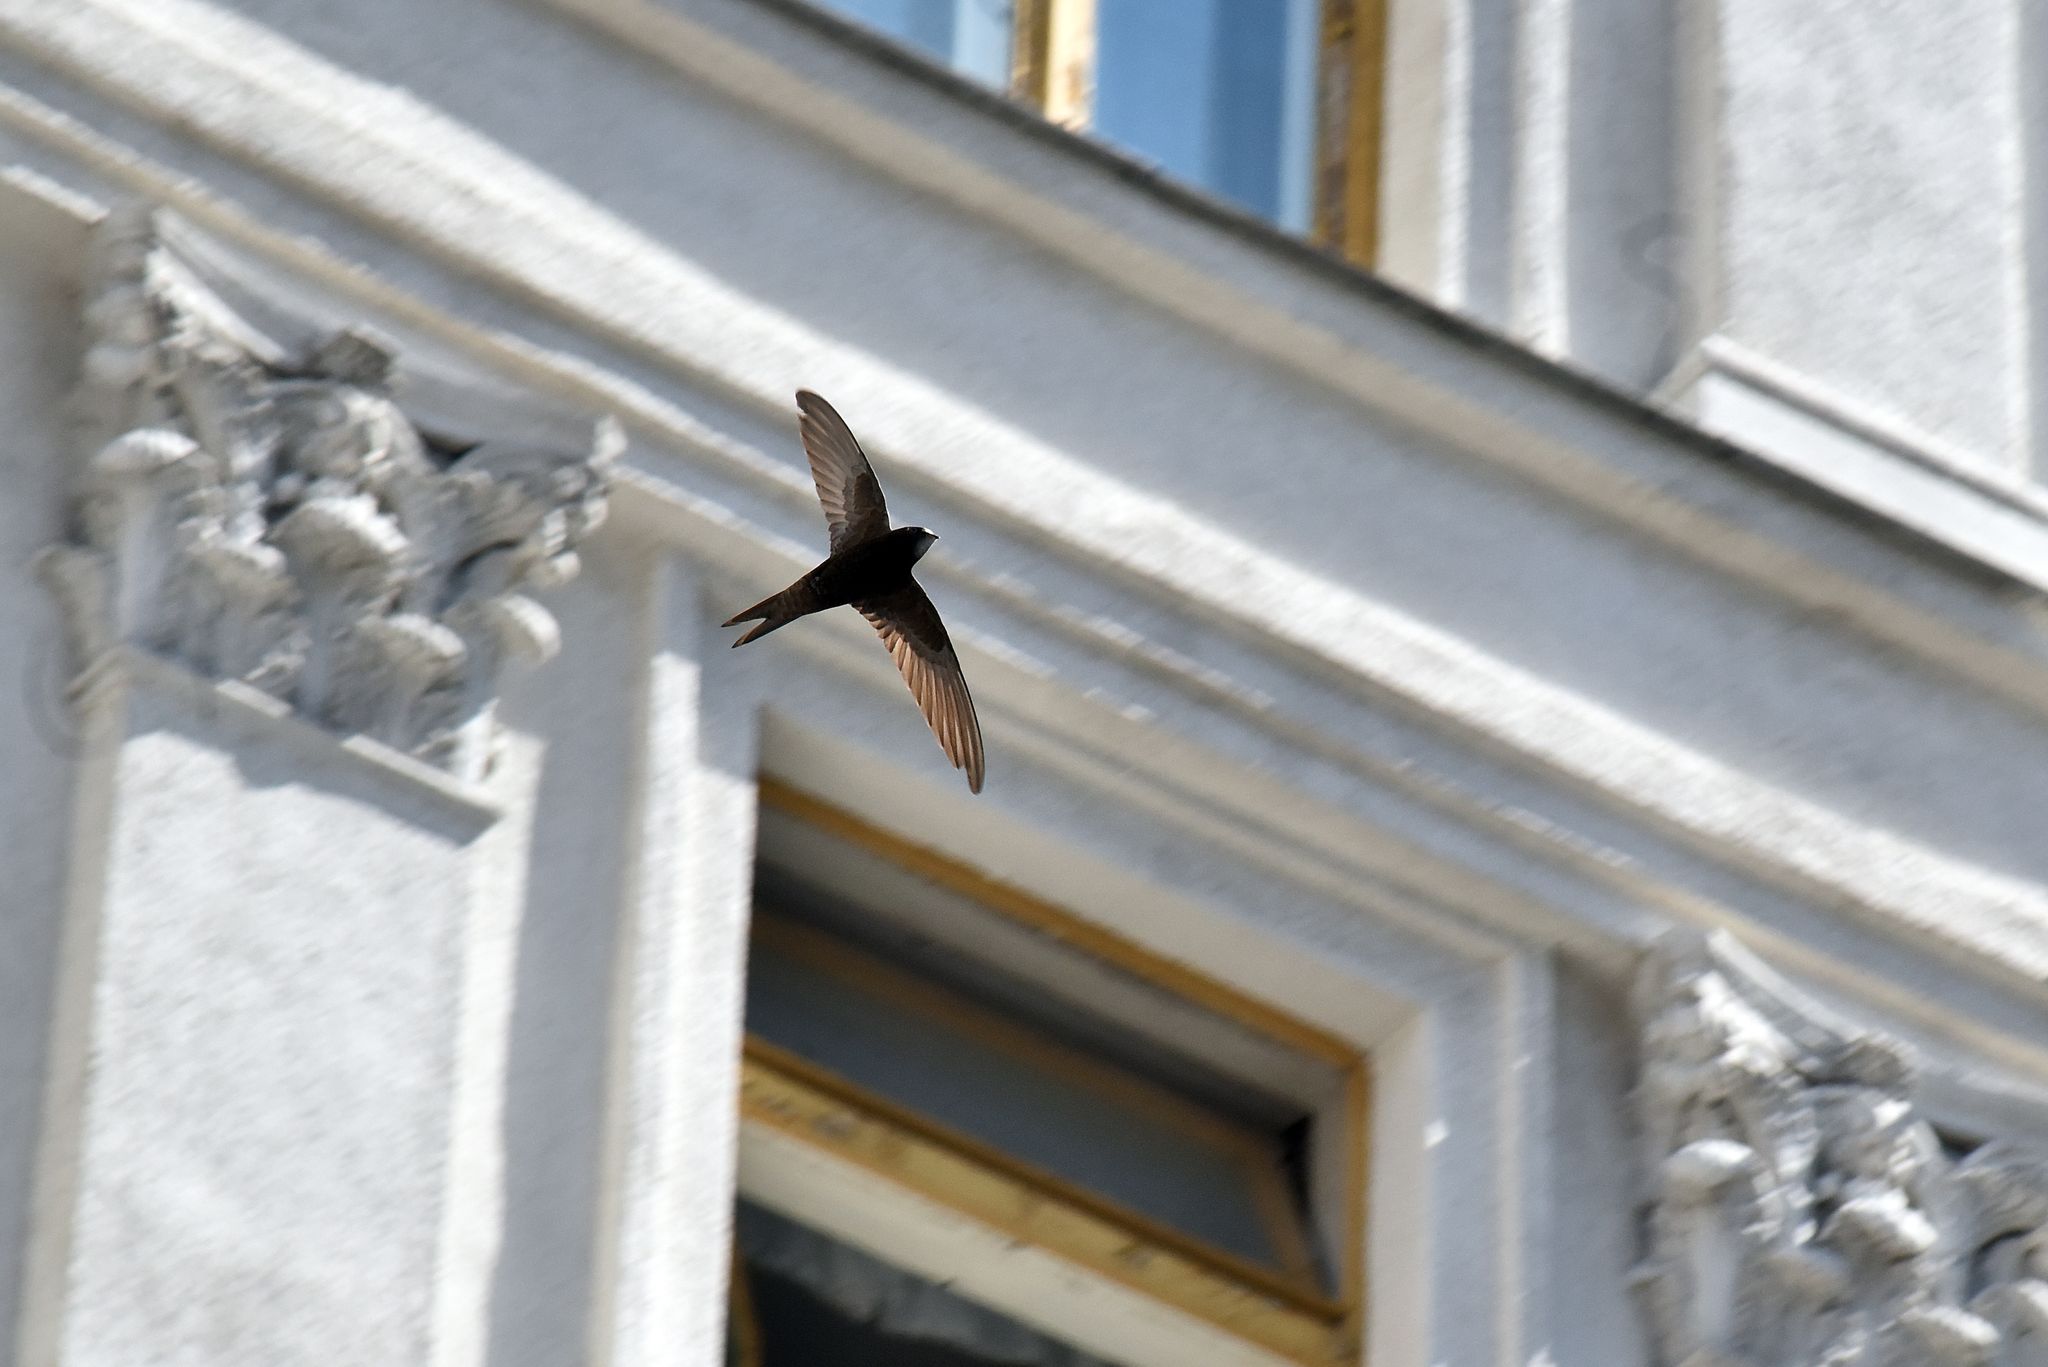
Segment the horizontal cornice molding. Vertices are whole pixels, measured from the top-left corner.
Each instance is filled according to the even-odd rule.
[[[1720,438],[1347,265],[1251,216],[1164,178],[1136,160],[1047,124],[1020,107],[800,4],[767,0],[535,0],[585,19],[700,82],[857,158],[871,170],[985,217],[1150,304],[1552,490],[1769,593],[1834,612],[1962,668],[1996,692],[2016,686],[2010,668],[1977,651],[1989,639],[2040,662],[2037,643],[1971,608],[1972,593],[1926,595],[1934,579],[1871,596],[1870,585],[1889,576],[1904,544],[1950,568],[2048,592],[2048,561],[1984,552],[2011,534],[1988,502],[1973,509],[1985,524],[1898,520],[1856,492]],[[2048,532],[2048,508],[2020,509]],[[2040,707],[2039,683],[2017,684]]]
[[[1753,445],[1813,482],[2036,588],[2048,585],[2048,492],[2028,479],[1990,469],[1967,454],[1838,394],[1730,338],[1718,334],[1704,339],[1659,391],[1664,401],[1693,414],[1707,429]]]
[[[850,72],[866,102],[776,60],[827,42],[756,6],[704,1],[692,9],[754,36],[789,29],[772,58],[724,32],[639,0],[545,0],[629,34],[697,78],[815,134],[888,174],[950,196],[1173,313],[1619,521],[1769,593],[1830,612],[2039,710],[2048,710],[2048,655],[1986,580],[2012,581],[2007,570],[1927,541],[1903,568],[1910,533],[1769,464],[1230,214],[1191,215],[1185,193],[1157,198],[1108,177],[1081,185],[1087,202],[1071,205],[1075,158],[1106,155],[965,113],[958,98],[886,69]],[[1013,470],[1021,435],[1003,431],[869,356],[845,353],[798,319],[762,308],[550,176],[401,90],[359,78],[241,17],[195,0],[0,0],[0,39],[482,278],[496,281],[597,335],[775,408],[797,384],[896,389],[906,422],[879,408],[867,424],[885,454],[910,430],[989,447],[986,457],[925,468],[906,450],[895,458],[998,517],[1012,511],[984,476]],[[877,108],[876,84],[896,103]]]
[[[55,65],[442,260],[612,341],[777,413],[797,383],[860,393],[878,463],[1043,553],[1265,647],[1288,667],[1386,704],[1729,866],[2040,994],[2048,977],[2048,895],[1775,789],[1179,510],[1170,500],[1111,479],[909,374],[757,305],[490,141],[403,93],[348,74],[245,19],[191,0],[0,0],[0,42]],[[1890,532],[1794,497],[1757,462],[1558,376],[1380,289],[1331,290],[1328,270],[1193,219],[1174,228],[1231,261],[1196,322],[1235,299],[1290,340],[1272,354],[1381,408],[1411,416],[1589,506],[1622,517],[1753,584],[1840,618],[2037,709],[2048,709],[2048,672],[2018,648],[2026,624],[2009,585],[1903,548]],[[0,101],[0,118],[108,175],[166,197],[213,230],[341,292],[355,293],[538,387],[616,412],[638,436],[775,500],[807,501],[801,476],[624,380],[439,316],[316,249],[258,229],[247,217],[17,92]],[[657,536],[687,526],[679,548],[760,583],[804,564],[804,551],[711,497],[630,467],[619,475],[619,513]],[[1293,746],[1316,728],[1194,661],[1178,660],[1117,623],[1039,611],[1033,621],[1081,650],[1118,659]],[[1468,793],[1470,816],[1591,866],[1609,855]],[[995,700],[1040,684],[1000,639],[967,631],[977,677]],[[984,577],[975,592],[1007,614],[1024,611],[1005,584]],[[1187,283],[1197,271],[1163,256],[1157,280]],[[1326,751],[1370,774],[1338,736]],[[1244,292],[1277,289],[1300,315]],[[941,573],[972,581],[973,566],[941,560]],[[1035,494],[1028,508],[1004,495],[1022,482]]]

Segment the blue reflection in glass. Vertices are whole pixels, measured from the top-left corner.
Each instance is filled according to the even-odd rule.
[[[1008,86],[1011,60],[1012,0],[824,0],[825,6],[867,26],[917,47],[957,71],[999,89]]]
[[[1094,131],[1156,162],[1168,173],[1213,191],[1293,230],[1308,228],[1311,201],[1317,0],[1100,0]]]

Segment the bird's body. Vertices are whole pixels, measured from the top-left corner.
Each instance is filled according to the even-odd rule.
[[[761,624],[733,643],[738,647],[800,617],[839,606],[859,606],[862,602],[880,600],[916,584],[910,575],[914,565],[938,538],[921,526],[895,529],[830,556],[785,589],[728,620],[727,626],[758,619]]]
[[[956,767],[965,767],[971,791],[981,791],[985,759],[978,723],[959,663],[939,615],[912,575],[912,568],[938,538],[923,527],[890,528],[881,489],[849,428],[827,402],[810,391],[799,391],[800,429],[830,534],[831,554],[797,581],[726,621],[725,627],[758,620],[733,646],[749,643],[799,618],[838,606],[854,606],[878,630],[944,752]]]

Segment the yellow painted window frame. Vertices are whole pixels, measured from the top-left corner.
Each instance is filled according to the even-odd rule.
[[[1321,0],[1315,99],[1317,109],[1313,169],[1312,239],[1350,262],[1370,269],[1376,262],[1378,249],[1388,0]],[[1097,0],[1014,0],[1011,94],[1062,127],[1085,129],[1091,124],[1094,104]]]
[[[1144,1113],[1160,1125],[1174,1128],[1234,1160],[1251,1192],[1266,1230],[1285,1261],[1282,1277],[1260,1265],[1202,1245],[1130,1211],[1118,1217],[1148,1228],[1156,1239],[1186,1242],[1190,1256],[1213,1259],[1235,1276],[1324,1312],[1334,1305],[1322,1292],[1306,1232],[1294,1217],[1284,1177],[1272,1164],[1270,1152],[1248,1131],[1162,1087],[1103,1063],[1100,1059],[986,1010],[961,995],[820,931],[778,919],[756,920],[752,939],[787,959],[889,1001],[901,1014],[958,1036],[975,1039],[993,1053],[1065,1078],[1078,1088]],[[1063,1185],[1061,1178],[1040,1172],[1033,1179],[1045,1185]],[[923,1122],[932,1133],[955,1134],[934,1120]],[[846,1083],[847,1089],[870,1096],[856,1084]]]
[[[764,1040],[747,1037],[742,1068],[742,1120],[806,1144],[940,1202],[1014,1239],[1039,1247],[1296,1362],[1315,1367],[1360,1362],[1367,1285],[1364,1259],[1370,1063],[1358,1048],[1036,897],[777,780],[761,780],[762,808],[793,817],[973,901],[1337,1068],[1345,1080],[1340,1139],[1346,1159],[1342,1264],[1335,1295],[1217,1249],[882,1097]],[[837,956],[839,970],[869,973],[878,966],[853,952],[793,939],[800,953]],[[952,1010],[935,988],[910,984],[899,970],[885,968],[889,990],[915,990],[927,1008]],[[1058,1047],[1012,1039],[1004,1044],[1042,1049]],[[1088,1063],[1065,1060],[1085,1077]],[[777,927],[784,939],[806,933]]]

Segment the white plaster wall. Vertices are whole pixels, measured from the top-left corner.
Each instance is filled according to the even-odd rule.
[[[1717,110],[1715,184],[1700,211],[1717,215],[1722,326],[1730,337],[1867,410],[2003,470],[2022,467],[2027,375],[2021,280],[2021,121],[2016,0],[1883,0],[1721,0],[1716,49],[1691,54],[1712,64]]]
[[[1561,256],[1567,329],[1563,354],[1574,364],[1633,392],[1645,392],[1670,369],[1696,320],[1700,291],[1683,278],[1686,229],[1679,212],[1679,147],[1677,0],[1572,0],[1564,25],[1561,94],[1566,118],[1560,167],[1564,223]]]
[[[728,292],[717,302],[799,321],[824,347],[810,358],[775,353],[735,332],[708,332],[701,343],[775,395],[828,374],[839,353],[882,359],[890,373],[934,386],[1000,427],[1143,489],[1170,489],[1179,508],[1749,772],[1855,818],[1910,831],[2003,870],[2039,873],[2048,859],[2033,832],[2029,765],[1969,763],[1969,754],[2048,758],[2041,722],[1988,697],[1938,730],[1917,725],[1948,685],[1885,649],[1830,632],[1823,617],[1790,610],[1545,496],[1483,460],[1197,329],[959,209],[920,194],[554,14],[497,0],[453,0],[423,13],[403,0],[365,0],[344,14],[306,0],[246,0],[236,6],[316,56],[454,116]],[[444,298],[642,380],[795,467],[798,457],[777,415],[700,378],[661,369],[580,332],[506,313],[504,301],[434,280]],[[852,404],[860,430],[965,467],[982,453],[949,447],[947,434],[870,400]],[[1039,591],[1063,601],[1090,602],[1088,578],[1038,574]],[[1020,564],[1014,544],[984,535],[970,549],[988,564]],[[158,131],[155,144],[210,171],[219,163]],[[347,222],[313,214],[306,227],[349,242]],[[636,297],[629,306],[657,328],[664,299]],[[852,81],[859,56],[837,59]]]
[[[501,707],[501,722],[539,750],[525,908],[521,915],[500,1127],[504,1149],[504,1226],[490,1293],[488,1358],[493,1367],[546,1367],[583,1360],[593,1331],[593,1303],[600,1293],[599,1246],[604,1225],[605,1115],[621,913],[631,880],[632,775],[639,746],[637,695],[644,669],[641,588],[635,565],[599,546],[586,559],[582,575],[548,601],[562,631],[563,652],[548,667],[512,680]]]
[[[1496,51],[1505,71],[1470,70],[1467,80],[1514,96],[1505,133],[1473,118],[1468,173],[1476,178],[1493,162],[1493,176],[1512,185],[1511,214],[1500,223],[1470,225],[1512,260],[1512,303],[1505,315],[1460,305],[1534,350],[1641,393],[1668,370],[1684,337],[1688,291],[1677,270],[1683,233],[1676,216],[1678,124],[1676,12],[1669,0],[1520,0],[1466,6],[1475,62]],[[1412,155],[1414,114],[1394,106],[1389,112],[1389,149],[1398,168]],[[1419,20],[1398,3],[1392,7],[1395,40]],[[1424,200],[1389,209],[1397,217],[1442,211]],[[1398,252],[1389,265],[1397,280],[1411,281]]]
[[[733,659],[698,566],[670,553],[642,559],[641,628],[629,853],[630,883],[622,914],[608,1100],[599,1282],[590,1360],[608,1367],[696,1367],[723,1361],[736,1151],[745,954],[755,840],[755,777],[760,767],[760,711],[748,692],[713,686],[708,675]]]
[[[2014,71],[2019,93],[2017,112],[2021,133],[2022,226],[2027,363],[2024,378],[2028,435],[2024,472],[2037,483],[2048,477],[2048,9],[2038,5],[2019,4],[2014,43]]]
[[[2037,469],[2041,235],[2037,8],[2014,0],[1777,3],[1769,0],[1402,0],[1392,10],[1385,274],[1406,287],[1633,392],[1687,395],[1698,368],[1750,359],[1797,387],[1795,405],[1907,452],[2006,477]],[[1688,410],[1766,451],[1805,454],[1761,424],[1730,425],[1699,405]]]
[[[509,691],[504,718],[539,787],[509,799],[533,844],[490,875],[503,907],[522,906],[505,1031],[502,1245],[478,1331],[490,1367],[703,1362],[716,1348],[755,726],[769,767],[1302,1012],[1403,1050],[1383,1078],[1375,1249],[1377,1363],[1641,1360],[1620,1276],[1629,1258],[1623,1019],[1611,980],[1535,971],[1553,940],[1610,974],[1669,917],[1736,923],[1903,1012],[1962,1019],[1971,1045],[2037,1063],[2048,1012],[2026,969],[2043,865],[2034,801],[2048,754],[2040,709],[2022,700],[2040,656],[2011,591],[1708,452],[1465,342],[1424,398],[1411,377],[1365,398],[996,224],[968,195],[927,194],[785,119],[533,3],[250,0],[236,7],[289,40],[257,65],[392,138],[344,126],[325,161],[299,157],[305,105],[193,77],[176,53],[248,52],[178,4],[162,64],[101,89],[7,47],[0,78],[151,159],[77,158],[9,112],[7,154],[98,193],[172,170],[272,228],[312,238],[391,285],[435,325],[540,383],[631,408],[633,492],[582,581],[557,597],[565,656]],[[110,1237],[124,1219],[175,1240],[164,1212],[222,1172],[297,1222],[250,1236],[315,1248],[333,1208],[295,1186],[362,1162],[394,1236],[354,1269],[357,1292],[444,1273],[436,1201],[433,1099],[457,1074],[448,899],[480,901],[457,842],[430,817],[336,796],[327,738],[276,768],[236,769],[252,742],[192,724],[136,743],[165,790],[116,805],[128,861],[179,835],[209,861],[168,865],[184,917],[116,896],[108,927],[133,931],[136,963],[108,980],[129,1024],[154,1012],[212,1064],[129,1029],[119,1097],[80,1180],[118,1197],[143,1164],[127,1111],[166,1118],[175,1160],[141,1196],[86,1206],[84,1288],[107,1299],[123,1277],[156,1298],[77,1327],[76,1342],[111,1355],[155,1331],[184,1348],[213,1333],[178,1264],[154,1265]],[[927,576],[964,645],[1001,780],[968,804],[860,623],[804,623],[767,651],[728,652],[709,625],[819,545],[818,515],[788,426],[787,388],[826,376],[872,446],[899,514],[945,530]],[[1600,459],[1642,474],[1635,509],[1722,517],[1950,618],[2010,651],[2019,679],[1996,697],[1956,662],[1742,577],[1527,467]],[[248,955],[327,946],[308,1000],[258,1000],[290,1020],[365,1012],[406,1081],[386,1117],[297,1104],[299,1071],[231,1013],[163,994],[207,962],[206,927],[229,929],[227,982],[263,992]],[[1775,864],[1778,808],[1726,775],[1819,804],[1850,836],[1904,834],[1949,863],[1859,861],[1854,841],[1810,851],[1854,889]],[[303,1174],[166,1096],[154,1070],[237,1104],[251,1097],[247,1060],[268,1071],[270,1126],[317,1125]],[[1365,319],[1346,365],[1450,344],[1380,299],[1304,274],[1289,305]],[[1258,571],[1309,613],[1265,631],[1205,599],[1207,533],[1259,551]],[[416,1288],[349,1339],[394,1361],[462,1357],[424,1324]],[[1885,921],[1902,908],[1940,930],[1992,907],[2016,948],[1993,969]],[[367,908],[329,921],[293,899],[292,870],[347,836],[378,856],[327,875],[317,894]],[[1055,190],[1127,229],[1124,189],[1087,161],[1050,159]],[[438,177],[506,151],[525,162],[491,221]],[[313,1331],[227,1317],[228,1351],[290,1363]],[[774,54],[868,99],[862,59],[792,39]],[[1196,256],[1250,295],[1286,266],[1233,240]],[[1520,471],[1473,432],[1554,434]],[[1612,764],[1584,783],[1501,737]],[[1585,1301],[1552,1269],[1568,1251],[1610,1278]],[[1004,155],[1003,128],[937,102],[985,150]],[[417,989],[379,1016],[378,965]],[[470,1143],[468,1181],[492,1186],[493,1145]],[[1124,545],[1066,544],[1118,517]],[[453,223],[487,236],[478,255],[437,235]],[[1430,411],[1498,408],[1490,429]],[[277,841],[276,856],[222,841],[223,831]],[[761,5],[677,3],[761,21]],[[245,1275],[208,1236],[209,1271]],[[353,1045],[328,1065],[360,1088]],[[1725,769],[1665,762],[1676,746]],[[932,98],[902,81],[876,100]]]
[[[75,364],[75,306],[70,276],[83,248],[82,224],[43,199],[7,187],[0,192],[0,361],[0,408],[7,434],[0,446],[0,1345],[13,1343],[32,1196],[35,1145],[60,931],[72,756],[82,742],[63,702],[65,659],[55,604],[30,571],[33,556],[61,535],[70,473],[63,407]]]
[[[1549,1282],[1551,1354],[1558,1365],[1650,1362],[1644,1327],[1628,1280],[1639,1256],[1636,1211],[1641,1190],[1634,1122],[1635,1035],[1625,994],[1567,961],[1555,966],[1554,1092],[1546,1131],[1554,1156],[1554,1248],[1568,1251],[1569,1271]]]
[[[441,1254],[451,1212],[451,1169],[472,916],[489,892],[472,855],[488,818],[337,747],[328,736],[150,666],[126,698],[120,751],[106,759],[110,810],[77,814],[86,828],[105,822],[106,864],[72,922],[69,1027],[84,1032],[60,1050],[81,1071],[54,1094],[42,1179],[50,1222],[40,1230],[38,1328],[26,1339],[27,1361],[77,1367],[155,1363],[213,1367],[448,1362],[440,1303],[462,1276]]]

